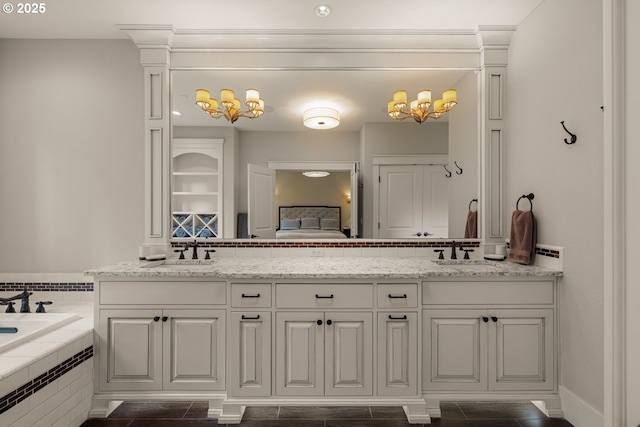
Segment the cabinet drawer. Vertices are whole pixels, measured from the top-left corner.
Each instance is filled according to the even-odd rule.
[[[422,299],[423,304],[427,305],[450,304],[462,304],[466,305],[475,304],[554,304],[554,288],[553,281],[470,281],[433,281],[423,282]]]
[[[373,308],[373,284],[276,284],[276,303],[278,307],[283,308]]]
[[[231,302],[233,307],[243,307],[247,308],[256,307],[271,307],[271,284],[255,283],[231,283]]]
[[[377,304],[379,308],[392,308],[417,307],[418,299],[417,284],[379,284],[377,287]]]
[[[202,281],[187,282],[169,281],[110,281],[100,283],[100,293],[99,298],[100,304],[116,304],[120,305],[127,304],[143,305],[192,304],[205,305],[226,303],[226,282]]]

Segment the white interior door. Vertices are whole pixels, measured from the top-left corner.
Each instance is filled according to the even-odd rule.
[[[248,164],[248,233],[250,238],[275,238],[275,234],[277,222],[275,195],[275,170],[252,164]]]
[[[379,238],[404,238],[413,236],[422,235],[422,204],[423,170],[422,166],[412,165],[391,165],[387,166],[380,166],[379,201]]]
[[[422,230],[424,236],[438,238],[448,238],[448,225],[449,185],[450,179],[446,178],[444,168],[440,165],[425,165],[423,172],[422,201],[423,205]]]
[[[360,234],[359,229],[359,167],[358,163],[354,163],[352,167],[350,172],[351,182],[350,188],[351,194],[351,201],[350,208],[351,206],[350,221],[350,232],[351,237],[356,237]]]

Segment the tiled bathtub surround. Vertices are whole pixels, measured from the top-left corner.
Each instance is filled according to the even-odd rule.
[[[4,427],[43,426],[58,426],[73,427],[78,426],[86,419],[90,407],[93,390],[93,334],[91,318],[82,318],[50,333],[0,354],[0,425]]]

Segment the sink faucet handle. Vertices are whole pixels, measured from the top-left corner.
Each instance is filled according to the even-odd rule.
[[[187,248],[184,248],[180,249],[175,249],[174,252],[180,252],[179,258],[180,260],[184,260],[185,259],[184,255],[184,251],[188,249]]]
[[[7,305],[7,307],[5,311],[5,313],[15,313],[14,302],[12,301],[3,302],[5,301],[1,302],[0,303],[2,305]]]
[[[468,249],[460,248],[465,252],[464,257],[464,259],[470,259],[469,254],[469,252],[474,252],[474,249]]]
[[[443,261],[444,257],[444,249],[435,249],[434,252],[439,253],[438,258],[438,259],[442,259]]]
[[[36,313],[44,313],[46,312],[44,306],[45,305],[51,305],[52,303],[52,301],[42,301],[40,302],[36,302],[37,307],[38,306],[36,310]]]
[[[212,252],[214,252],[215,254],[216,250],[214,249],[205,249],[205,258],[203,259],[207,260],[211,259],[210,254]]]

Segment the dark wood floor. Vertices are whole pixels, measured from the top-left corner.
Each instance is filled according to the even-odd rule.
[[[248,407],[244,415],[240,427],[398,427],[423,426],[408,423],[402,409],[397,407],[301,407]],[[532,404],[527,402],[444,402],[441,405],[442,419],[434,419],[426,426],[443,427],[574,427],[564,419],[549,419]],[[107,419],[90,419],[83,423],[81,427],[191,427],[220,426],[216,419],[206,419],[207,402],[124,402]]]

